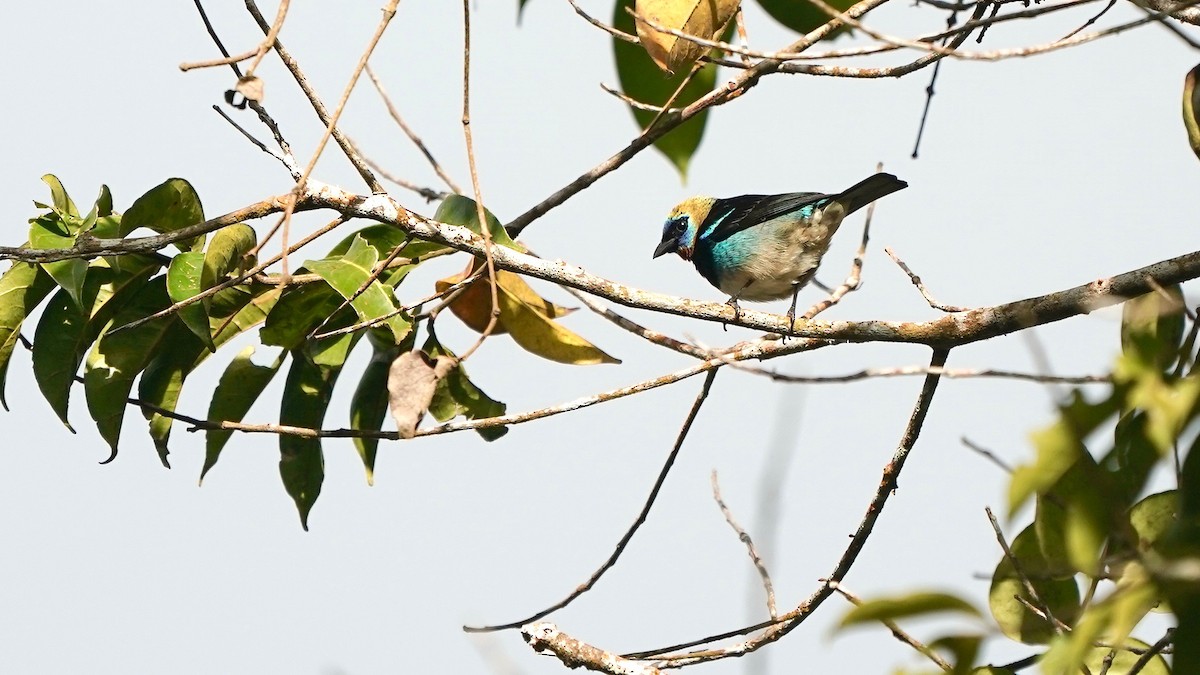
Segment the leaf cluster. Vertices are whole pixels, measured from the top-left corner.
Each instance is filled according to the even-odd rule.
[[[148,253],[78,257],[43,264],[17,262],[0,277],[0,403],[6,405],[4,381],[17,343],[30,347],[36,385],[59,419],[73,432],[67,411],[75,383],[82,383],[88,413],[116,458],[127,406],[140,408],[161,462],[169,468],[169,441],[174,421],[184,420],[207,435],[201,480],[215,467],[229,439],[280,371],[286,369],[277,426],[259,424],[257,430],[279,433],[280,476],[305,525],[323,484],[325,462],[320,431],[336,385],[354,348],[367,336],[371,355],[355,386],[349,411],[350,433],[371,484],[380,438],[389,410],[412,405],[413,426],[427,412],[441,423],[457,417],[479,419],[503,416],[507,407],[480,390],[451,351],[437,340],[431,315],[402,305],[396,292],[409,273],[429,258],[452,252],[439,244],[413,239],[391,225],[372,224],[347,235],[323,257],[306,261],[293,275],[294,283],[283,283],[257,272],[258,235],[249,224],[235,223],[211,234],[177,241],[174,254]],[[80,250],[99,241],[121,240],[145,228],[165,235],[206,220],[200,198],[188,181],[174,177],[149,190],[122,213],[115,212],[110,191],[105,186],[88,212],[82,214],[57,177],[46,175],[52,198],[30,222],[28,248]],[[521,277],[503,271],[496,279],[499,318],[493,334],[508,334],[531,354],[569,364],[613,363],[618,361],[556,321],[569,311],[539,296]],[[243,336],[241,349],[220,374],[203,419],[176,413],[184,382],[217,350]],[[476,277],[449,303],[453,313],[477,331],[483,331],[492,310],[491,281],[476,258],[464,274]],[[414,353],[426,359],[448,358],[433,387],[414,404],[409,380],[391,367],[401,356]],[[454,195],[444,201],[437,215],[441,221],[481,230],[474,201]],[[518,247],[490,213],[489,228],[496,245]],[[505,435],[504,425],[478,429],[487,441]],[[20,331],[41,306],[30,343]],[[457,278],[437,283],[444,292]]]

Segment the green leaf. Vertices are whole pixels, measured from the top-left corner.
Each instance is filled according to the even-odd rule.
[[[1138,537],[1138,548],[1142,553],[1156,548],[1158,543],[1179,520],[1180,498],[1178,491],[1171,490],[1147,496],[1132,507],[1129,512],[1129,523]]]
[[[1197,81],[1200,77],[1200,64],[1189,71],[1185,78],[1183,94],[1182,111],[1185,128],[1189,139],[1189,143],[1197,157],[1200,158],[1200,92],[1197,88]]]
[[[1086,665],[1092,673],[1099,672],[1100,664],[1109,652],[1109,648],[1096,648],[1095,643],[1101,638],[1110,643],[1127,645],[1143,649],[1149,645],[1128,638],[1129,632],[1154,604],[1153,590],[1149,582],[1136,589],[1121,589],[1106,599],[1089,607],[1070,632],[1055,638],[1041,661],[1042,672],[1048,675],[1073,675],[1082,672],[1081,666]],[[1132,665],[1138,660],[1139,655],[1127,652],[1118,652],[1108,673],[1127,673]],[[1122,653],[1133,658],[1122,657]],[[1163,672],[1156,669],[1149,672]]]
[[[305,265],[319,275],[344,298],[348,301],[363,322],[390,315],[383,324],[391,331],[396,345],[400,344],[411,330],[411,321],[402,314],[395,314],[398,306],[391,288],[386,286],[377,279],[372,279],[373,269],[378,261],[378,253],[361,238],[356,238],[350,248],[342,258],[311,261]]]
[[[196,192],[189,182],[181,178],[171,178],[139,197],[122,216],[120,237],[124,237],[141,226],[156,232],[166,234],[191,225],[195,225],[205,221],[202,205]],[[202,251],[204,243],[204,235],[175,242],[180,251]]]
[[[452,193],[444,199],[435,213],[434,220],[448,224],[466,227],[482,237],[482,229],[479,222],[477,204],[473,199]],[[489,234],[493,243],[525,253],[527,250],[524,246],[513,241],[497,218],[490,211],[485,209],[485,216],[487,220]]]
[[[75,377],[89,349],[118,308],[144,285],[149,277],[158,269],[159,263],[150,257],[132,255],[97,263],[88,276],[81,298],[86,311],[64,290],[54,295],[45,308],[35,330],[32,363],[35,379],[42,394],[63,423],[71,430],[68,418],[68,402]]]
[[[19,341],[21,328],[28,315],[36,308],[56,285],[40,266],[23,262],[15,262],[0,278],[0,402],[7,411],[8,406],[5,396],[5,386],[7,370],[15,347]]]
[[[203,343],[185,326],[178,322],[172,322],[159,350],[151,359],[138,383],[138,398],[146,402],[168,411],[175,410],[185,380],[199,362],[209,353]],[[144,408],[143,415],[148,419],[150,434],[163,467],[170,468],[168,443],[173,419]]]
[[[102,184],[96,201],[94,205],[94,210],[99,218],[109,217],[113,215],[113,200],[111,192],[108,186]]]
[[[240,422],[270,383],[284,361],[288,352],[281,352],[273,362],[265,367],[252,363],[255,346],[249,345],[237,355],[222,374],[213,393],[208,412],[207,419],[211,421],[225,421]],[[206,431],[206,448],[205,459],[200,478],[201,483],[208,472],[215,466],[224,447],[232,435],[231,430],[211,429]]]
[[[802,34],[807,34],[831,20],[829,14],[807,0],[758,0],[759,5],[774,19],[788,28]],[[855,0],[829,0],[827,4],[839,11],[845,11],[855,4]],[[832,38],[847,32],[844,26],[831,33],[828,37]]]
[[[29,234],[29,243],[32,248],[41,250],[52,249],[69,249],[75,246],[75,235],[64,221],[50,215],[32,219]],[[42,267],[58,285],[68,292],[78,305],[82,306],[82,289],[88,269],[88,263],[84,260],[76,258],[52,262],[42,263]]]
[[[1135,358],[1143,363],[1155,365],[1160,372],[1169,370],[1178,356],[1185,328],[1183,311],[1184,302],[1182,292],[1178,283],[1163,288],[1165,294],[1154,291],[1124,302],[1121,329],[1121,340],[1123,352],[1127,358]]]
[[[1073,463],[1046,492],[1038,503],[1037,518],[1035,522],[1041,551],[1048,563],[1056,567],[1062,564],[1060,556],[1064,555],[1071,569],[1094,575],[1099,573],[1102,563],[1100,555],[1107,539],[1116,529],[1126,507],[1120,499],[1119,492],[1113,488],[1110,476],[1099,468],[1089,453],[1081,452]]]
[[[1118,420],[1114,434],[1114,447],[1099,463],[1113,479],[1115,488],[1121,490],[1121,502],[1129,503],[1141,493],[1150,473],[1157,464],[1160,456],[1157,450],[1147,437],[1146,430],[1146,414],[1140,410],[1126,413]]]
[[[360,238],[369,246],[375,250],[379,259],[384,259],[397,248],[406,244],[410,240],[403,230],[391,225],[378,223],[363,228],[348,235],[330,250],[326,258],[338,258],[344,256],[356,240]],[[445,246],[435,245],[444,248]]]
[[[460,362],[444,377],[438,381],[428,412],[440,422],[445,422],[461,414],[468,419],[484,419],[501,416],[506,413],[506,404],[492,399],[475,385],[468,376],[465,368]],[[435,336],[431,333],[422,350],[432,357],[447,356],[457,358],[453,353],[438,342]],[[479,435],[487,441],[497,440],[508,432],[508,426],[477,428]]]
[[[184,382],[189,374],[212,353],[189,328],[177,323],[170,328],[171,333],[164,341],[165,348],[152,361],[141,378],[139,386],[139,398],[168,411],[174,411]],[[214,336],[214,344],[218,347],[262,322],[270,308],[279,297],[280,287],[260,285],[251,290],[243,288],[239,297],[242,306],[230,309],[232,315],[223,319],[211,318],[211,331]],[[168,441],[173,420],[161,413],[143,410],[149,422],[150,434],[162,461],[167,467]]]
[[[218,348],[235,337],[263,323],[279,300],[283,289],[276,285],[255,284],[249,287],[237,287],[226,290],[240,290],[238,302],[225,306],[221,315],[214,314],[211,318],[211,327],[214,343]]]
[[[51,191],[53,209],[62,217],[73,216],[77,217],[80,215],[76,206],[67,193],[60,180],[54,174],[46,174],[42,176],[41,180],[49,186]]]
[[[966,675],[974,671],[972,667],[976,660],[984,636],[976,634],[946,635],[935,640],[930,643],[929,647],[933,649],[948,652],[953,656],[951,675]]]
[[[393,346],[377,347],[362,375],[351,401],[350,410],[350,425],[352,429],[367,431],[379,431],[387,416],[388,406],[387,380],[391,362],[401,353],[412,349]],[[364,465],[368,485],[373,485],[375,463],[379,439],[354,437],[353,442]]]
[[[289,287],[268,314],[263,328],[260,332],[260,339],[264,344],[280,346],[289,351],[297,349],[304,344],[308,335],[336,311],[344,300],[327,282],[304,284],[298,287]]]
[[[659,107],[667,102],[687,76],[687,72],[679,73],[672,77],[665,77],[643,49],[638,45],[614,38],[613,47],[619,81],[623,92],[636,101]],[[657,140],[654,145],[676,168],[682,179],[686,180],[689,162],[702,141],[708,113],[706,109]],[[711,92],[716,84],[717,65],[710,63],[702,67],[683,89],[670,107],[675,108],[685,107]],[[630,34],[635,33],[634,19],[626,10],[634,6],[634,0],[617,0],[614,10],[613,27]],[[656,117],[657,113],[630,107],[639,127],[644,130]],[[727,42],[733,31],[732,24],[720,39]]]
[[[1072,394],[1072,400],[1059,408],[1060,417],[1052,425],[1033,434],[1031,438],[1038,452],[1035,464],[1016,467],[1009,488],[1009,513],[1013,512],[1035,494],[1045,494],[1080,457],[1087,452],[1083,444],[1086,437],[1119,410],[1120,402],[1114,394],[1094,403],[1087,401],[1077,389]]]
[[[1116,650],[1115,655],[1108,667],[1106,675],[1127,675],[1131,672],[1133,667],[1140,659],[1141,655],[1132,651],[1124,650]],[[1105,648],[1094,648],[1087,652],[1083,662],[1093,674],[1102,672],[1106,658],[1112,650]],[[1149,662],[1138,671],[1138,675],[1170,675],[1171,671],[1162,655],[1154,655]],[[1124,642],[1124,646],[1146,651],[1151,645],[1139,640],[1129,639]],[[1177,672],[1183,673],[1188,671],[1179,670],[1177,665]]]
[[[213,236],[203,256],[203,268],[200,279],[200,290],[206,290],[223,281],[229,273],[239,268],[243,258],[256,244],[256,235],[252,227],[242,222],[218,230]]]
[[[937,613],[951,612],[964,613],[973,616],[980,616],[979,611],[968,602],[952,594],[931,591],[911,593],[907,595],[869,600],[855,606],[842,617],[838,624],[838,629],[854,625],[886,621]]]
[[[1041,600],[1045,603],[1056,618],[1070,625],[1080,611],[1080,592],[1074,577],[1058,578],[1060,571],[1049,563],[1042,554],[1035,528],[1029,525],[1012,541],[1010,548],[1020,565],[1020,574],[1006,555],[1002,557],[994,572],[989,593],[989,608],[1001,631],[1010,638],[1028,644],[1039,644],[1047,642],[1057,634],[1052,625],[1026,608],[1016,597],[1017,595],[1033,603],[1021,576],[1028,580]]]
[[[171,261],[166,278],[167,288],[171,301],[176,303],[185,301],[203,292],[202,277],[204,272],[205,254],[197,250],[176,255]],[[197,336],[210,351],[215,351],[211,334],[210,322],[203,303],[196,302],[179,309],[177,313],[183,324]]]
[[[175,317],[166,316],[135,327],[102,334],[87,357],[84,379],[84,387],[90,414],[95,421],[102,437],[111,445],[112,453],[107,462],[115,458],[127,399],[135,378],[143,371],[158,351]],[[116,312],[110,326],[121,326],[164,309],[169,303],[164,277],[160,276],[141,287],[129,303]]]
[[[285,386],[280,413],[280,421],[282,425],[319,429],[322,423],[331,398],[335,382],[341,367],[317,365],[302,355],[294,354]],[[285,489],[295,502],[304,530],[308,529],[307,520],[312,507],[319,496],[324,476],[324,466],[321,439],[282,434],[278,437],[281,456],[279,467]]]

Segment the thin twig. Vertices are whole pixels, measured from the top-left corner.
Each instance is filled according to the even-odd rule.
[[[1116,0],[1109,0],[1105,7],[1096,14],[1091,17],[1084,23],[1061,38],[1061,40],[1070,39],[1088,27],[1092,25],[1116,5]]]
[[[670,115],[659,124],[639,135],[623,149],[563,187],[507,224],[506,228],[511,236],[515,237],[532,222],[625,163],[679,125],[711,107],[725,103],[739,97],[766,75],[779,69],[783,62],[776,60],[764,60],[745,70],[737,78],[688,105],[676,115]],[[789,50],[800,51],[818,42],[842,25],[838,20],[833,20],[814,30],[790,46]],[[845,16],[855,18],[888,1],[886,0],[862,0],[845,12]]]
[[[950,379],[989,378],[1011,379],[1048,384],[1103,384],[1113,382],[1110,375],[1057,376],[997,369],[937,368],[922,366],[905,366],[882,368],[866,368],[855,372],[839,375],[788,375],[764,368],[738,364],[737,369],[768,377],[775,381],[789,383],[818,384],[855,382],[869,379],[925,375],[935,373]]]
[[[926,657],[945,672],[953,671],[953,666],[938,654],[934,650],[899,627],[896,622],[886,619],[881,619],[880,622],[891,631],[894,637]],[[847,601],[856,606],[862,605],[862,600],[857,596],[849,591],[841,584],[837,583],[833,586],[834,590],[844,597]]]
[[[639,514],[618,543],[609,558],[582,584],[561,601],[536,613],[525,619],[504,624],[477,627],[463,626],[465,632],[489,632],[520,627],[524,625],[538,620],[566,606],[591,589],[607,571],[614,566],[637,531],[644,523],[679,453],[695,419],[710,390],[718,370],[714,369],[709,371],[701,388],[678,434],[675,442]]]
[[[296,61],[277,38],[273,43],[274,49],[303,92],[326,129],[331,131],[333,137],[373,194],[379,194],[386,191],[362,159],[349,144],[342,133],[331,123],[332,119],[321,100],[313,89]],[[246,7],[265,34],[269,33],[271,26],[266,23],[254,0],[245,0]]]
[[[801,624],[834,592],[833,585],[841,582],[853,566],[870,535],[889,498],[898,486],[899,475],[918,438],[940,379],[940,375],[930,374],[926,378],[895,453],[884,469],[881,481],[849,544],[836,564],[832,572],[810,596],[778,621],[738,629],[681,644],[625,656],[632,658],[645,658],[711,643],[715,640],[749,633],[765,627],[764,633],[726,648],[675,653],[660,657],[655,665],[662,667],[681,667],[692,664],[745,655],[776,641]],[[949,354],[949,349],[935,349],[931,359],[931,367],[943,367]]]
[[[267,112],[265,108],[260,102],[249,99],[248,103],[251,110],[255,112],[259,119],[271,132],[275,141],[280,148],[282,156],[286,161],[285,165],[289,168],[289,172],[293,174],[293,180],[300,174],[295,167],[295,160],[289,144],[283,136],[278,124]],[[208,34],[222,55],[228,59],[229,53],[216,31],[203,6],[201,0],[194,0],[194,4],[199,14]],[[237,62],[233,61],[228,64],[236,76],[240,79],[244,76]]]
[[[773,619],[777,618],[776,600],[772,582],[768,571],[751,537],[737,521],[722,498],[719,485],[717,469],[713,469],[711,473],[711,483],[713,498],[728,524],[738,536],[739,540],[745,545],[748,554],[761,580],[764,589],[769,616]]]
[[[944,304],[939,302],[933,298],[919,276],[912,272],[908,265],[898,257],[890,247],[883,248],[887,254],[901,269],[910,279],[910,280],[917,288],[930,307],[944,312],[951,313],[970,311],[970,308]]]
[[[264,152],[282,163],[292,176],[294,181],[301,176],[299,169],[296,167],[294,159],[290,154],[285,154],[277,153],[271,150],[263,143],[256,138],[234,120],[219,106],[213,104],[212,109],[216,112],[227,122],[232,126],[254,145]]]
[[[470,0],[463,0],[463,46],[462,113],[461,121],[466,149],[477,218],[484,245],[484,258],[490,294],[490,315],[487,323],[475,342],[457,358],[463,363],[477,351],[497,327],[500,315],[499,290],[494,257],[494,246],[488,221],[476,164],[470,113],[471,33]]]
[[[375,172],[387,180],[403,188],[414,192],[429,202],[442,200],[451,193],[420,185],[400,177],[392,173],[364,153],[351,137],[347,136],[346,140],[359,154],[367,165]]]
[[[1029,598],[1016,597],[1020,601],[1028,600],[1028,607],[1036,609],[1038,614],[1052,626],[1056,633],[1069,632],[1070,628],[1055,617],[1048,606],[1041,598],[1029,577],[1024,571],[1021,563],[1011,549],[995,516],[989,507],[985,507],[985,511],[998,542]]]
[[[461,194],[462,190],[437,161],[422,139],[409,127],[402,117],[379,79],[368,64],[366,68],[366,73],[383,101],[389,114],[403,132],[418,149],[426,159],[438,176],[449,187],[452,192]]]
[[[1163,651],[1167,646],[1173,642],[1176,628],[1172,627],[1166,630],[1165,634],[1144,653],[1139,658],[1127,672],[1126,675],[1136,675],[1144,669],[1155,656]]]
[[[959,439],[963,445],[969,449],[981,455],[1009,474],[1014,473],[1014,468],[1009,464],[998,456],[992,451],[978,444],[964,436]]]

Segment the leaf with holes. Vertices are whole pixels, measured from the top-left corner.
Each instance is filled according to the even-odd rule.
[[[443,377],[439,380],[429,407],[430,414],[440,422],[446,422],[461,414],[468,419],[483,419],[502,416],[506,413],[506,405],[489,397],[470,380],[465,368],[460,362]],[[456,358],[454,354],[439,343],[434,335],[430,335],[422,349],[432,356],[448,356]],[[509,431],[507,426],[497,426],[475,429],[480,436],[488,441],[493,441],[505,435]]]

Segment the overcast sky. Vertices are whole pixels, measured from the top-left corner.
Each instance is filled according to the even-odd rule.
[[[6,467],[0,474],[0,669],[7,673],[555,673],[562,666],[529,650],[514,631],[473,641],[459,626],[515,620],[560,598],[591,573],[634,519],[700,385],[700,379],[518,427],[492,445],[470,432],[382,445],[372,488],[349,441],[325,444],[327,480],[304,533],[279,481],[274,437],[237,436],[199,489],[204,439],[176,425],[169,471],[162,469],[138,412],[127,412],[120,456],[111,465],[77,389],[70,414],[78,435],[64,429],[37,392],[26,353],[17,352],[8,376],[9,413],[0,413]],[[714,111],[686,186],[662,157],[648,151],[532,225],[521,237],[538,252],[634,287],[712,301],[725,300],[682,260],[650,259],[666,212],[684,196],[844,189],[883,164],[911,185],[879,204],[862,290],[828,313],[829,318],[923,320],[936,316],[881,249],[892,246],[946,303],[981,307],[1074,286],[1196,249],[1195,196],[1200,170],[1178,118],[1181,81],[1200,56],[1162,27],[1151,25],[1089,45],[1025,60],[944,63],[919,160],[909,158],[930,72],[875,81],[772,75],[735,103]],[[708,474],[718,469],[726,501],[762,547],[783,609],[794,607],[830,572],[873,493],[922,382],[911,377],[842,385],[776,385],[759,376],[722,371],[654,511],[615,569],[589,594],[553,618],[564,630],[609,650],[640,650],[700,637],[766,618],[745,551],[712,503]],[[233,81],[228,68],[181,73],[177,64],[217,55],[191,2],[12,3],[0,28],[7,97],[0,167],[3,245],[24,242],[34,200],[48,200],[40,175],[57,173],[80,204],[109,184],[119,210],[169,176],[191,180],[211,217],[288,190],[290,176],[210,110]],[[598,86],[616,82],[608,39],[557,0],[531,0],[518,26],[515,2],[476,2],[473,124],[485,203],[504,221],[514,217],[627,144],[636,131],[624,106]],[[982,511],[987,504],[1003,511],[1006,475],[958,441],[964,435],[1015,464],[1031,457],[1028,432],[1049,422],[1056,390],[1024,382],[944,380],[899,489],[845,585],[863,597],[926,588],[955,589],[985,607],[988,577],[1000,554]],[[405,1],[372,61],[407,119],[461,184],[469,184],[460,132],[461,13],[453,2]],[[468,363],[474,382],[519,413],[683,369],[691,359],[651,346],[581,309],[564,323],[625,362],[618,366],[569,367],[541,361],[499,336]],[[807,624],[759,654],[704,669],[875,673],[920,661],[879,627],[832,637],[829,626],[846,608],[834,597]],[[378,20],[378,3],[294,3],[282,36],[326,102],[335,101]],[[370,156],[406,179],[441,187],[364,79],[341,124]],[[1104,373],[1118,350],[1118,309],[1035,330],[1055,373]],[[814,374],[928,363],[928,349],[901,346],[844,345],[770,362],[784,372]],[[303,160],[322,130],[285,71],[269,56],[262,69],[268,106]],[[992,28],[982,48],[1017,46],[1060,37],[1099,10],[1096,3],[1047,18]],[[1012,336],[954,351],[949,366],[1036,370],[1026,338]],[[752,337],[750,331],[629,311],[654,329],[716,347]],[[875,25],[902,36],[942,29],[945,14],[897,1],[870,17]],[[211,3],[208,10],[232,53],[248,50],[262,37],[238,3]],[[231,348],[194,374],[179,411],[201,417]],[[846,275],[862,216],[849,220],[818,276],[835,285]],[[348,398],[367,355],[361,347],[340,383],[325,426],[346,426]],[[791,36],[751,5],[746,14],[754,47],[775,50]],[[401,297],[415,300],[465,264],[456,257],[404,281]],[[330,149],[314,177],[353,190],[365,190],[343,157]],[[763,476],[779,480],[778,533],[762,532]],[[247,419],[276,421],[282,376]],[[473,337],[447,316],[438,334],[461,350]],[[1000,662],[1032,653],[997,640],[988,655]],[[1123,2],[1097,25],[1135,19],[1141,11]],[[435,207],[397,187],[394,197],[427,216]],[[301,231],[326,222],[328,213],[298,218]],[[612,15],[608,0],[583,4],[601,18]],[[561,304],[578,305],[559,289],[537,286]],[[915,55],[898,53],[865,63],[896,64]],[[265,139],[250,113],[229,112]],[[1029,518],[1021,513],[1008,527],[1014,536]],[[802,305],[822,297],[815,287],[802,293]]]

